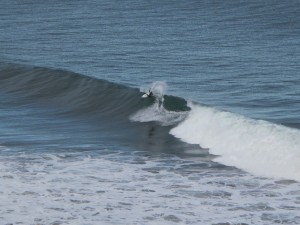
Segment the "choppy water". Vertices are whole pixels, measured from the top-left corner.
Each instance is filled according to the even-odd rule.
[[[50,1],[10,1],[2,0],[0,5],[0,221],[4,224],[292,224],[300,224],[300,163],[299,99],[300,67],[300,1],[279,2],[263,1],[200,2],[196,1]],[[156,98],[144,99],[140,96],[151,87]]]

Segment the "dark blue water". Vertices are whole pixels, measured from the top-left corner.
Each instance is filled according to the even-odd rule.
[[[233,224],[299,224],[300,138],[300,63],[300,1],[258,1],[101,1],[15,1],[1,0],[0,5],[0,177],[0,220],[5,224]],[[156,98],[140,98],[150,87]]]

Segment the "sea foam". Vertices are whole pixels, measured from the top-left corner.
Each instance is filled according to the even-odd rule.
[[[160,123],[160,125],[164,126],[168,126],[176,124],[183,120],[186,116],[188,112],[174,112],[166,110],[162,105],[164,103],[160,102],[163,100],[157,100],[154,104],[150,106],[140,110],[130,116],[130,120],[137,122],[156,122]]]
[[[281,224],[299,224],[300,220],[297,211],[299,207],[299,183],[276,183],[271,179],[256,179],[250,174],[235,170],[222,171],[214,170],[197,163],[175,157],[162,158],[156,157],[150,159],[147,155],[139,153],[131,155],[108,151],[106,155],[101,154],[73,153],[45,154],[45,153],[4,156],[0,157],[0,202],[1,224],[71,224],[77,225],[88,224],[92,225],[105,224],[217,224],[245,224],[245,222],[253,224],[272,224],[282,222]],[[283,204],[283,197],[288,204]]]
[[[259,176],[271,177],[279,179],[290,179],[300,181],[300,131],[280,125],[261,120],[256,120],[248,118],[232,113],[223,111],[219,111],[213,108],[193,104],[189,104],[192,109],[190,113],[184,121],[170,131],[171,134],[184,141],[191,144],[198,144],[202,147],[209,148],[209,152],[219,156],[214,161],[230,166],[234,166]]]

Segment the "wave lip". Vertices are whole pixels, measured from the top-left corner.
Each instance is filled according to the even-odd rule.
[[[278,179],[288,179],[300,181],[300,131],[298,130],[260,120],[256,120],[248,118],[228,112],[223,111],[219,111],[215,109],[198,105],[192,104],[189,106],[193,109],[185,120],[170,131],[172,135],[190,144],[198,144],[202,147],[209,148],[209,152],[218,156],[214,161],[230,166],[234,166],[259,176],[270,177]]]

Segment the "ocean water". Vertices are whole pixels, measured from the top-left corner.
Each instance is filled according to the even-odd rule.
[[[0,0],[0,224],[48,225],[146,224],[250,224],[300,224],[300,13],[300,4],[298,0],[284,1],[140,1],[132,0],[126,1],[106,0],[40,1],[30,0],[22,1]],[[140,98],[150,87],[155,98]]]

